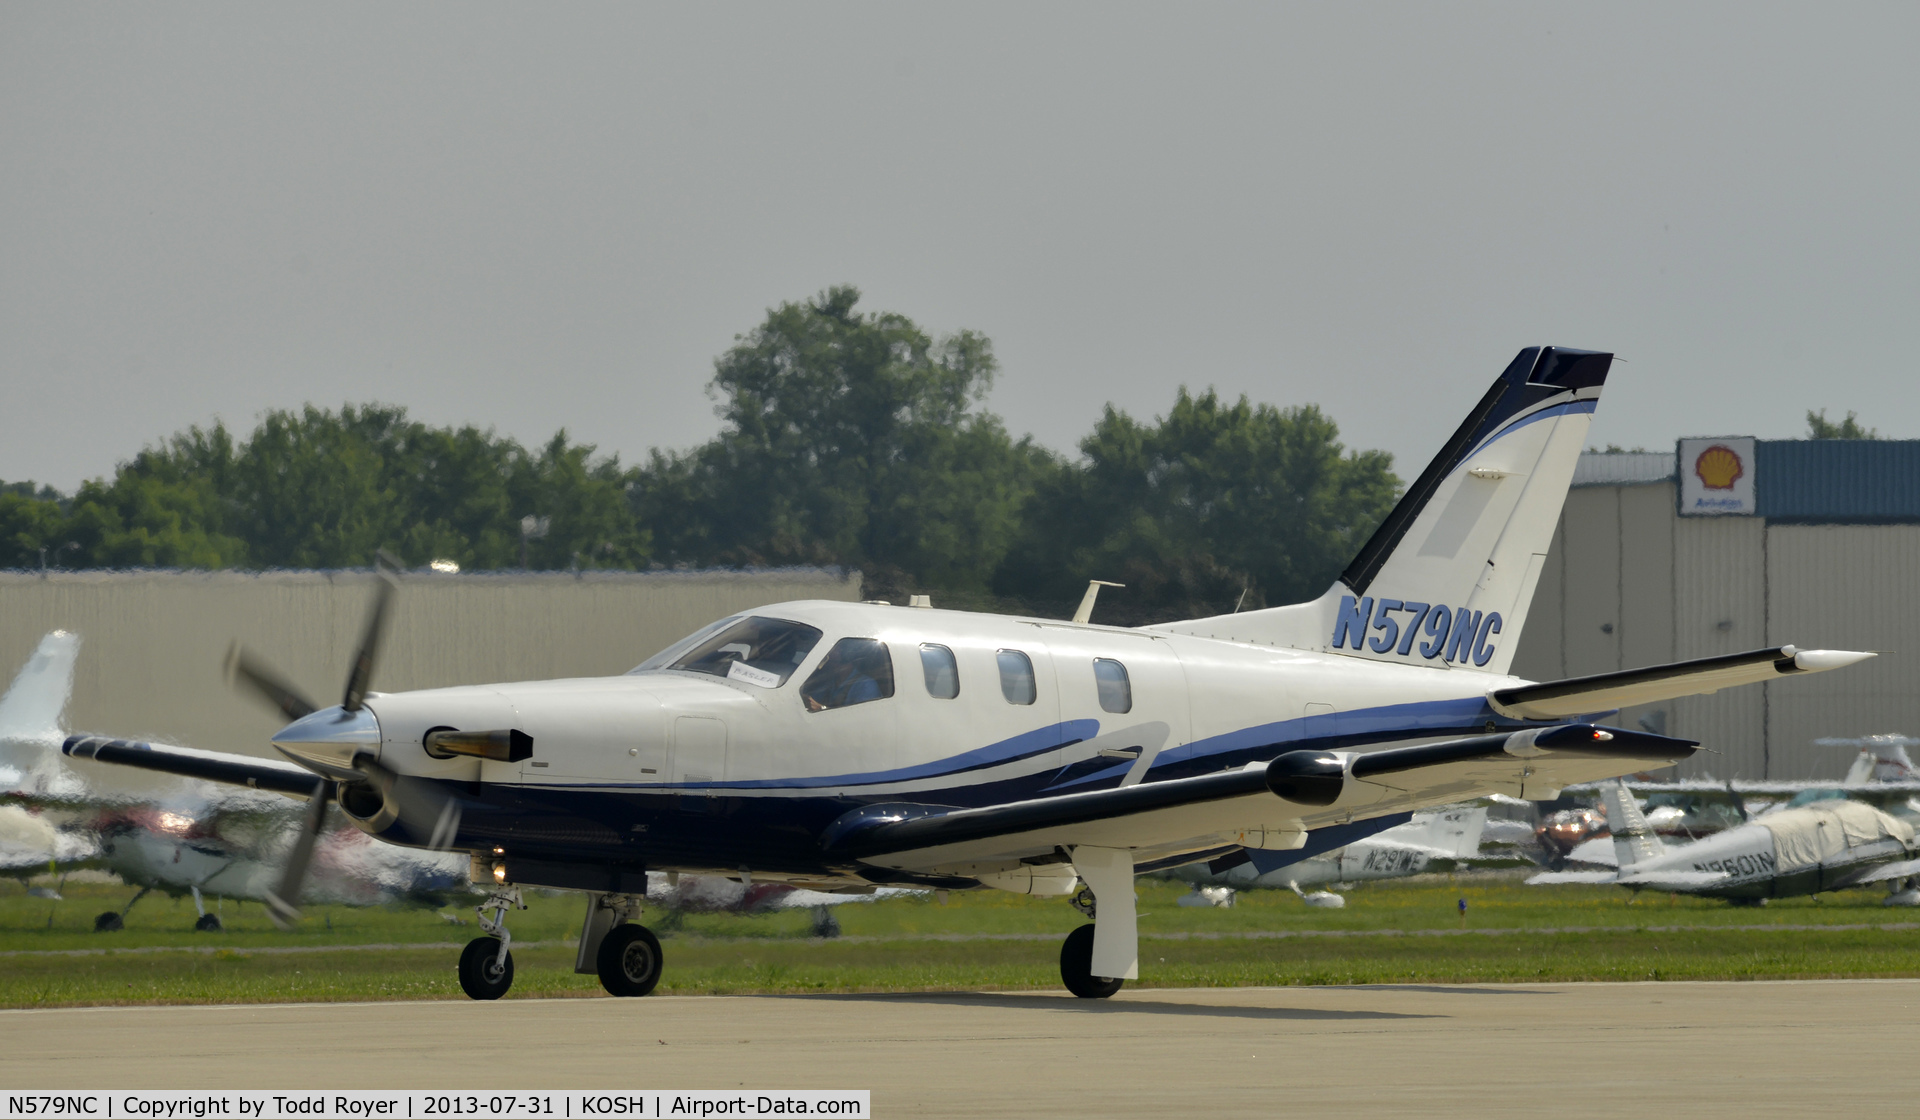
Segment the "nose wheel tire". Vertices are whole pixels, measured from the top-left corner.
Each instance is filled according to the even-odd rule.
[[[596,961],[598,975],[605,990],[617,997],[636,997],[648,995],[658,984],[663,968],[663,957],[659,941],[649,929],[636,924],[623,924],[610,931],[602,942]]]
[[[1061,976],[1067,989],[1078,998],[1101,999],[1112,996],[1124,986],[1124,980],[1093,976],[1091,971],[1095,926],[1087,923],[1073,931],[1063,943],[1060,959]]]
[[[505,995],[513,982],[514,968],[511,954],[500,960],[500,940],[490,937],[480,937],[468,942],[459,959],[458,976],[462,989],[471,998],[477,1000],[496,1000]]]

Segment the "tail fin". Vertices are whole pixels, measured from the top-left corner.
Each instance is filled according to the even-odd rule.
[[[1631,865],[1653,859],[1665,853],[1664,845],[1649,826],[1635,799],[1623,781],[1616,781],[1603,787],[1607,816],[1619,866],[1623,871]]]
[[[1500,375],[1330,590],[1313,603],[1169,624],[1160,630],[1337,652],[1373,659],[1505,673],[1509,666],[1613,355],[1547,346],[1524,349]]]
[[[63,736],[60,719],[70,696],[73,671],[80,642],[79,636],[56,629],[47,634],[17,675],[4,697],[0,697],[0,752],[6,752],[17,744],[43,744],[57,748]]]
[[[1487,818],[1487,809],[1483,806],[1457,807],[1418,812],[1411,821],[1381,835],[1429,848],[1457,860],[1471,859],[1478,855],[1480,841]]]

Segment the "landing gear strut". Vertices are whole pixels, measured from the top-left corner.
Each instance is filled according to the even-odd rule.
[[[1092,999],[1108,998],[1120,990],[1125,980],[1138,977],[1136,909],[1133,882],[1133,858],[1130,850],[1079,846],[1071,850],[1074,866],[1085,885],[1071,900],[1075,908],[1095,921],[1073,930],[1061,948],[1060,965],[1064,985],[1077,997]]]
[[[526,909],[518,887],[507,887],[494,892],[476,908],[480,927],[488,935],[473,939],[464,949],[459,960],[458,975],[462,989],[471,998],[477,1000],[495,1000],[505,995],[513,982],[513,963],[510,951],[512,936],[505,923],[507,909]],[[487,914],[489,908],[495,912],[491,920]]]

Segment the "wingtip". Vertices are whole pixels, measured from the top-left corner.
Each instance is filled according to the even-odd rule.
[[[1793,658],[1796,669],[1811,672],[1827,671],[1851,665],[1877,656],[1876,652],[1836,650],[1802,650],[1795,653]]]

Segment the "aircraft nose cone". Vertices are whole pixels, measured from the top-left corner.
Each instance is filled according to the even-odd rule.
[[[272,744],[293,761],[326,776],[344,780],[361,777],[352,765],[356,757],[380,757],[381,736],[377,718],[367,707],[350,713],[339,705],[314,712],[282,728],[271,737]]]

